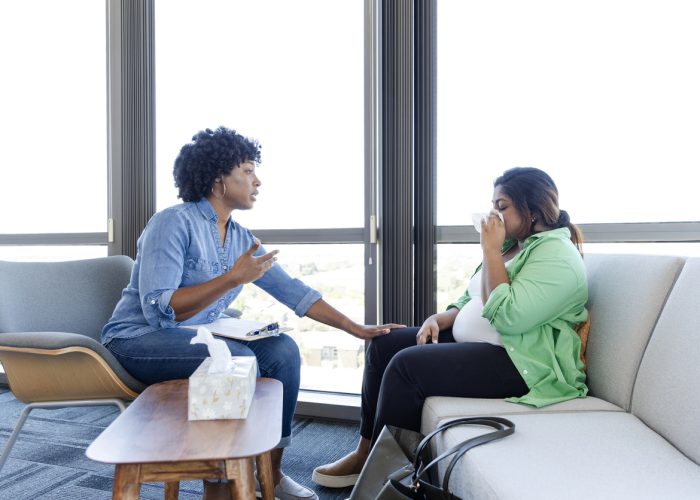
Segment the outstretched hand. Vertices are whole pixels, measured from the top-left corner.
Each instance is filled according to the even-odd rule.
[[[254,253],[259,249],[261,242],[256,239],[252,246],[237,260],[229,272],[232,279],[236,284],[236,286],[248,283],[256,280],[262,277],[274,264],[279,250],[274,250],[261,256],[255,256]]]
[[[401,328],[405,328],[405,325],[396,324],[390,323],[392,324],[374,325],[356,325],[356,327],[348,331],[350,333],[354,336],[361,339],[368,340],[372,339],[372,338],[390,333],[392,329]]]

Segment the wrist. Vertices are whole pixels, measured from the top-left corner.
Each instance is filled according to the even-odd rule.
[[[233,272],[233,269],[231,269],[224,275],[223,275],[226,279],[226,284],[228,288],[232,289],[244,284],[240,282],[240,281],[237,277]]]
[[[360,329],[361,328],[359,324],[354,322],[355,321],[348,320],[346,324],[342,329],[348,333],[352,335],[356,335],[359,333]]]
[[[491,259],[497,258],[499,259],[503,258],[501,253],[500,248],[492,247],[484,247],[483,250],[484,261]]]

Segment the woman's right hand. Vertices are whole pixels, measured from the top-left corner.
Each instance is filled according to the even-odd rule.
[[[260,241],[256,239],[252,246],[237,260],[229,272],[229,276],[233,283],[234,287],[255,281],[263,276],[274,264],[277,259],[275,257],[280,251],[274,250],[256,258],[254,254],[260,246]]]
[[[434,314],[425,320],[418,332],[416,336],[417,345],[423,345],[429,342],[429,338],[432,343],[438,343],[438,338],[440,330],[437,319]]]

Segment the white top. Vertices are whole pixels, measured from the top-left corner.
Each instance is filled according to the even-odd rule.
[[[496,345],[503,346],[501,337],[497,330],[490,324],[488,320],[482,317],[483,305],[481,297],[481,281],[482,273],[480,269],[471,279],[468,286],[468,291],[470,298],[469,302],[460,310],[454,322],[452,330],[454,338],[456,342],[484,342]]]

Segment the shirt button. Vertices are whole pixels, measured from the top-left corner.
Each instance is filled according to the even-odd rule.
[[[512,352],[515,350],[514,347],[510,347],[509,350]]]
[[[524,371],[523,369],[523,374],[526,375],[528,374],[528,370],[526,368]]]

